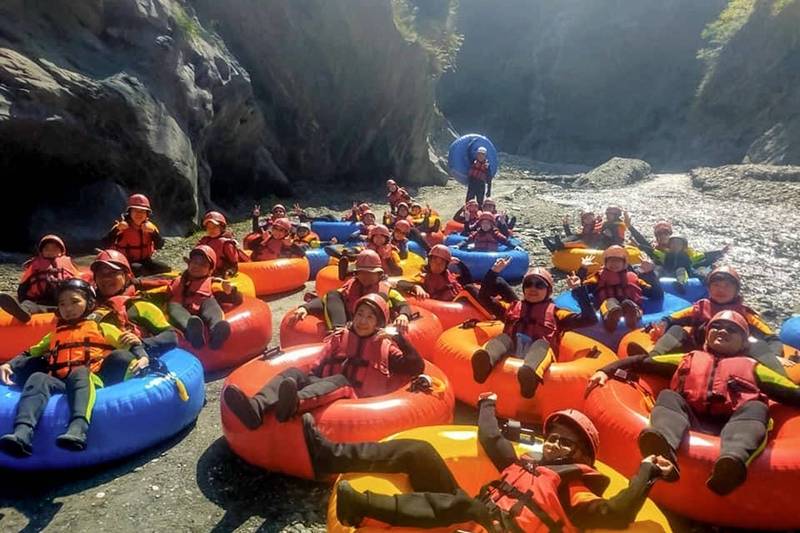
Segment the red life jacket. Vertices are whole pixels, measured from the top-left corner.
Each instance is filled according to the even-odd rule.
[[[456,275],[446,269],[442,274],[435,274],[429,271],[424,272],[422,286],[432,299],[443,301],[452,301],[463,289],[462,285],[460,284]]]
[[[132,285],[128,285],[120,294],[98,300],[97,306],[90,316],[97,322],[106,322],[110,321],[122,331],[129,331],[142,338],[142,330],[135,324],[130,321],[127,312],[127,304],[135,294],[135,289]]]
[[[514,338],[517,333],[522,333],[534,340],[539,339],[545,339],[556,352],[561,335],[558,330],[556,318],[556,305],[549,299],[542,302],[532,304],[523,300],[515,301],[506,312],[504,332]]]
[[[692,315],[696,322],[696,326],[705,326],[717,313],[728,310],[734,311],[746,318],[756,314],[753,310],[742,303],[741,297],[736,297],[734,300],[726,304],[721,304],[714,302],[709,298],[704,298],[699,300],[693,304]]]
[[[262,239],[251,243],[251,248],[253,252],[251,256],[251,261],[264,261],[276,259],[282,256],[283,250],[291,247],[291,241],[289,238],[279,239],[274,238],[267,232]]]
[[[213,273],[217,276],[224,276],[235,273],[238,269],[238,263],[250,261],[249,257],[240,249],[238,243],[233,237],[231,233],[227,231],[220,236],[214,238],[204,235],[196,245],[208,245],[213,249],[217,257],[217,265]]]
[[[501,478],[486,485],[481,490],[480,499],[494,512],[500,511],[500,522],[496,531],[518,531],[526,533],[567,532],[577,532],[580,530],[572,524],[559,497],[560,489],[572,481],[580,480],[594,493],[599,496],[609,484],[609,479],[587,465],[578,464],[539,466],[527,461],[520,461],[506,468],[501,474]]]
[[[190,278],[185,271],[180,277],[173,280],[170,286],[171,302],[175,302],[179,303],[193,314],[198,314],[202,303],[208,298],[213,297],[212,280],[211,276],[195,279]]]
[[[387,194],[387,199],[392,209],[399,203],[403,202],[407,202],[411,199],[409,194],[403,187],[398,187],[395,191]]]
[[[320,364],[317,370],[318,377],[326,377],[338,374],[344,375],[359,397],[372,397],[386,394],[397,389],[409,380],[407,376],[393,376],[389,369],[390,350],[393,344],[390,340],[380,338],[375,335],[368,337],[360,337],[347,328],[329,336],[324,342],[332,344],[332,353],[324,360]]]
[[[766,402],[766,396],[761,392],[755,377],[756,360],[746,356],[717,356],[704,351],[698,350],[685,354],[672,378],[670,388],[684,397],[691,408],[697,413],[715,416],[729,416],[745,402],[753,400]]]
[[[24,263],[25,269],[21,277],[20,284],[28,283],[24,298],[32,301],[55,300],[55,294],[59,283],[64,280],[78,277],[80,274],[69,256],[63,255],[49,260],[39,255]]]
[[[501,238],[498,237],[499,232],[495,228],[489,231],[477,230],[468,239],[473,242],[477,251],[497,251],[499,243],[501,242]]]
[[[387,296],[391,289],[390,284],[383,279],[376,284],[368,287],[363,286],[355,276],[346,281],[339,290],[345,303],[348,316],[352,316],[355,310],[355,303],[362,296],[373,293],[381,294]]]
[[[611,297],[621,301],[628,299],[634,301],[637,305],[641,305],[643,298],[642,293],[642,289],[638,282],[639,278],[634,272],[626,271],[615,273],[603,267],[597,274],[597,286],[594,294],[596,302],[598,306]]]
[[[477,160],[474,160],[468,172],[468,177],[472,179],[476,179],[482,181],[488,181],[489,177],[489,164],[488,160],[481,162]]]
[[[147,259],[151,257],[155,251],[155,244],[152,233],[144,231],[142,227],[135,228],[132,222],[128,222],[128,227],[117,234],[113,248],[123,253],[131,263],[139,262]]]
[[[58,325],[55,332],[51,334],[48,361],[48,369],[52,375],[62,379],[70,373],[72,367],[83,366],[88,366],[92,372],[97,373],[101,367],[103,359],[115,348],[108,343],[98,323],[92,320],[85,319],[73,324]]]

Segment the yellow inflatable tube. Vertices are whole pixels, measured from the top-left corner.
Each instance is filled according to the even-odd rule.
[[[481,486],[500,477],[498,472],[479,444],[477,437],[477,426],[428,426],[401,432],[385,439],[419,439],[431,443],[445,461],[461,487],[469,494],[478,494]],[[338,477],[337,482],[346,478],[356,490],[388,494],[395,494],[410,491],[406,475],[394,474],[365,475],[361,474],[348,474]],[[672,532],[671,528],[666,518],[651,500],[647,500],[637,516],[636,521],[626,530],[640,532]],[[386,529],[372,527],[352,528],[341,525],[336,518],[336,491],[334,486],[328,507],[327,524],[328,532],[336,533],[353,532],[367,533],[381,531]],[[628,486],[628,480],[614,470],[598,461],[595,466],[601,473],[609,477],[611,482],[604,495],[609,498]],[[473,523],[428,530],[444,533],[451,533],[457,529],[467,531],[485,531],[480,527]],[[519,455],[536,447],[521,444],[516,444]],[[395,531],[413,531],[408,528],[390,528]]]
[[[552,262],[555,268],[567,273],[577,271],[581,266],[581,262],[584,257],[589,256],[593,257],[594,263],[588,269],[590,274],[599,270],[602,266],[602,257],[604,250],[576,247],[574,248],[567,248],[554,252],[551,257]],[[637,264],[641,263],[642,257],[642,252],[637,248],[633,246],[626,246],[629,264]]]

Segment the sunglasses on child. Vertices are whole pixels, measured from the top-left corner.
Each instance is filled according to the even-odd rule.
[[[539,279],[535,279],[533,280],[528,280],[523,284],[523,288],[532,287],[536,289],[547,289],[549,284]]]
[[[557,433],[549,433],[545,438],[545,443],[556,444],[561,447],[571,449],[577,447],[577,442],[571,439],[562,436]]]
[[[741,329],[737,325],[730,323],[719,322],[715,322],[709,326],[709,331],[724,331],[729,334],[741,333]]]

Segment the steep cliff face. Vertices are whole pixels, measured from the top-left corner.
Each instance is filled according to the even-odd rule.
[[[269,143],[279,165],[288,174],[302,179],[333,180],[375,179],[395,175],[407,182],[428,183],[443,181],[444,175],[431,158],[429,134],[437,118],[434,97],[436,66],[430,54],[417,42],[411,42],[396,28],[393,2],[369,0],[279,0],[268,2],[256,0],[192,0],[206,25],[217,29],[251,74],[259,103],[267,118]]]
[[[248,76],[224,45],[201,28],[179,3],[165,0],[60,2],[11,0],[0,4],[0,173],[20,191],[10,207],[14,219],[25,230],[4,238],[3,246],[21,246],[47,231],[60,231],[79,244],[93,239],[121,212],[127,188],[151,194],[161,223],[167,231],[185,231],[198,211],[212,202],[209,192],[213,181],[224,181],[228,186],[248,190],[286,186],[286,177],[270,166],[263,135],[263,118],[254,101]]]
[[[795,0],[732,0],[725,14],[707,33],[711,44],[705,54],[707,58],[707,73],[698,93],[696,105],[691,116],[695,156],[710,164],[738,162],[780,164],[800,164],[800,3]]]
[[[540,0],[463,0],[460,5],[458,29],[464,33],[464,43],[458,56],[456,70],[444,76],[439,88],[440,107],[457,129],[485,131],[503,150],[531,155],[537,159],[598,164],[615,155],[640,157],[657,164],[669,161],[702,75],[702,65],[694,56],[703,45],[702,30],[723,8],[725,1],[662,0],[566,0],[555,2]]]
[[[443,181],[445,176],[429,146],[430,131],[442,120],[434,105],[434,81],[442,67],[435,36],[447,37],[445,26],[451,12],[450,0],[436,0],[434,12],[422,12],[409,0],[350,1],[336,0],[189,2],[182,0],[77,0],[69,3],[40,0],[8,0],[0,4],[0,175],[21,190],[8,209],[23,231],[0,238],[0,249],[24,247],[47,231],[59,230],[73,244],[90,245],[122,211],[127,193],[134,190],[151,195],[161,228],[169,232],[185,232],[204,208],[234,206],[271,193],[286,193],[295,179],[322,180],[383,179],[390,174],[416,184]],[[408,24],[401,34],[398,23]]]

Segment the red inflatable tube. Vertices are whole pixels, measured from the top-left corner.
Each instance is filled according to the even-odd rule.
[[[320,343],[328,333],[327,328],[324,320],[310,314],[303,320],[291,324],[289,319],[294,312],[296,308],[288,311],[281,320],[280,327],[280,346],[284,349],[304,344]],[[411,307],[415,317],[410,321],[408,331],[404,336],[424,358],[431,359],[436,342],[443,330],[442,326],[438,318],[428,310]]]
[[[500,321],[478,322],[475,327],[467,328],[456,327],[446,330],[437,341],[432,361],[445,372],[453,383],[457,399],[474,407],[481,392],[494,392],[498,394],[497,411],[500,417],[540,423],[544,416],[554,411],[569,408],[581,409],[588,378],[598,369],[616,360],[616,355],[608,348],[594,340],[573,332],[566,333],[561,341],[559,362],[552,363],[544,375],[544,382],[539,386],[534,398],[526,399],[521,396],[517,372],[523,361],[514,357],[507,357],[496,366],[484,384],[474,382],[470,358],[476,349],[486,343],[489,339],[502,333],[503,325]]]
[[[447,301],[437,300],[430,298],[422,299],[412,296],[407,298],[408,302],[418,309],[424,309],[429,311],[435,315],[440,321],[443,329],[446,330],[463,323],[468,320],[489,320],[492,318],[487,312],[477,308],[465,299],[461,299],[457,301]]]
[[[681,477],[677,483],[671,484],[660,482],[654,486],[650,496],[658,505],[692,519],[721,526],[760,530],[769,529],[790,530],[800,528],[800,515],[797,511],[796,489],[800,474],[800,411],[773,403],[769,409],[774,424],[764,451],[752,461],[748,469],[747,482],[723,498],[710,491],[704,484],[720,451],[720,438],[691,430],[678,452]],[[600,433],[599,459],[618,470],[624,475],[631,476],[638,470],[641,459],[637,444],[638,435],[648,424],[651,402],[667,384],[666,380],[642,376],[638,387],[612,379],[604,386],[594,390],[585,403],[585,412],[592,419]]]
[[[213,350],[206,346],[198,350],[192,347],[186,340],[181,337],[180,347],[196,355],[201,361],[206,372],[235,367],[261,353],[268,345],[272,336],[272,318],[270,306],[264,301],[252,297],[243,296],[243,304],[224,313],[231,326],[231,335],[220,350]]]
[[[461,233],[464,229],[464,224],[451,219],[446,222],[444,232],[445,236],[452,233]]]
[[[359,399],[341,399],[311,411],[321,432],[330,439],[347,442],[376,441],[400,431],[420,426],[452,423],[455,398],[446,376],[432,364],[426,363],[425,373],[434,379],[434,391],[430,393],[411,392],[405,387],[381,396]],[[228,409],[225,402],[220,400],[223,433],[232,450],[250,464],[272,471],[309,479],[314,477],[303,434],[299,415],[286,423],[279,423],[272,415],[267,415],[262,426],[256,430],[248,430]],[[322,344],[299,346],[271,359],[257,358],[235,370],[226,380],[223,389],[234,383],[249,396],[254,395],[276,374],[291,367],[297,367],[308,371],[318,363]]]
[[[0,310],[0,363],[6,362],[25,351],[38,342],[46,335],[55,330],[57,319],[53,313],[32,314],[30,322],[24,323],[19,321],[4,311]]]

